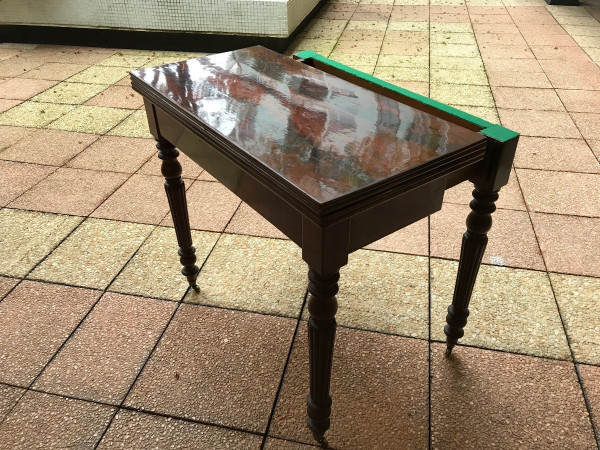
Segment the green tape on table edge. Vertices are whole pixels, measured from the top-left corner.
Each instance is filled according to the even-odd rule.
[[[463,120],[473,124],[482,128],[480,132],[492,139],[503,142],[516,138],[520,134],[497,124],[493,124],[485,120],[425,96],[418,94],[395,85],[377,78],[369,74],[357,70],[333,60],[326,58],[319,54],[309,50],[305,50],[295,54],[296,57],[303,59],[312,59],[340,70],[383,88],[392,91]]]

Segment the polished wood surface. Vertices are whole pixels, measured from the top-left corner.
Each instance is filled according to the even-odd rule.
[[[486,139],[481,134],[348,82],[325,72],[261,47],[252,47],[240,50],[132,72],[132,76],[152,90],[168,99],[203,124],[280,177],[316,201],[323,204],[374,185],[381,184],[386,180],[467,147],[484,143]]]

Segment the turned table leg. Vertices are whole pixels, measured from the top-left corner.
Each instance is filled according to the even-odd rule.
[[[464,333],[463,329],[466,324],[469,313],[468,307],[478,272],[487,243],[487,232],[492,228],[492,213],[496,210],[495,202],[499,197],[497,191],[488,191],[481,189],[476,186],[473,192],[473,199],[470,204],[472,210],[466,219],[467,229],[463,236],[458,272],[452,303],[449,307],[446,319],[447,325],[443,328],[447,338],[446,356],[450,355],[453,348]]]
[[[337,311],[337,300],[335,296],[338,291],[339,272],[324,276],[312,270],[309,270],[309,293],[308,308],[310,315],[308,326],[309,358],[310,370],[310,393],[307,399],[307,424],[315,439],[323,446],[327,446],[324,434],[330,425],[331,405],[332,401],[329,393],[336,326],[335,315]]]
[[[177,158],[179,154],[178,150],[166,140],[159,140],[156,146],[159,150],[158,157],[162,160],[161,171],[165,179],[165,188],[178,242],[179,248],[178,253],[180,257],[180,261],[183,266],[182,273],[187,279],[190,285],[194,290],[199,291],[196,281],[200,270],[196,264],[195,248],[193,247],[187,206],[185,186],[183,179],[181,178],[182,168]]]

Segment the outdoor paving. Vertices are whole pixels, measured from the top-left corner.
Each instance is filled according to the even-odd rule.
[[[0,43],[0,448],[227,448],[304,449],[314,444],[305,423],[308,365],[306,337],[306,269],[297,246],[185,156],[181,157],[198,260],[200,293],[190,292],[180,270],[175,239],[153,140],[149,135],[140,96],[129,88],[128,70],[196,57],[203,54]],[[522,133],[509,185],[502,189],[464,338],[449,360],[443,354],[445,308],[450,302],[471,187],[464,183],[446,192],[443,210],[355,253],[341,273],[337,338],[332,382],[333,416],[328,438],[333,448],[364,449],[600,448],[600,3],[575,7],[549,6],[542,0],[329,0],[292,43],[286,53],[308,49]]]

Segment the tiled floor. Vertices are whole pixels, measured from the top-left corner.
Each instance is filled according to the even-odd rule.
[[[304,449],[313,445],[304,417],[308,378],[306,334],[306,268],[298,248],[187,157],[181,157],[200,272],[200,293],[189,292],[180,271],[175,236],[163,191],[159,160],[146,126],[141,98],[129,88],[128,70],[195,57],[199,54],[0,43],[0,449],[57,448],[176,448]],[[443,324],[452,289],[471,188],[465,184],[447,191],[443,210],[351,255],[340,282],[338,327],[332,383],[333,413],[328,439],[333,448],[352,449],[530,449],[598,449],[600,406],[600,3],[593,0],[579,7],[547,6],[544,0],[329,0],[290,46],[287,53],[308,49],[522,132],[510,182],[501,192],[464,339],[449,360],[443,356]]]

